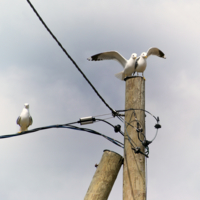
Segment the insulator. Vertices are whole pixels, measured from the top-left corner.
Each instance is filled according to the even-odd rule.
[[[95,118],[91,116],[86,117],[80,118],[80,119],[79,121],[81,125],[92,124],[95,120]]]

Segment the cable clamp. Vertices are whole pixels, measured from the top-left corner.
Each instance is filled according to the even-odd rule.
[[[91,124],[95,121],[97,120],[93,117],[91,116],[86,117],[80,118],[80,120],[78,122],[82,125]]]
[[[112,116],[114,117],[118,115],[118,114],[114,109],[112,112]]]
[[[137,147],[133,149],[134,148],[132,148],[136,154],[141,153],[140,147]]]
[[[148,155],[142,152],[140,148],[141,147],[135,147],[137,148],[132,148],[132,151],[133,149],[135,153],[138,154],[140,153],[141,154],[147,157],[148,159]]]

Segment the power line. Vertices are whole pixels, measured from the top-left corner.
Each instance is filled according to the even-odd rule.
[[[34,12],[37,16],[46,29],[57,43],[63,51],[72,62],[75,66],[85,79],[92,88],[97,95],[102,101],[111,111],[114,116],[117,114],[116,111],[111,108],[106,102],[96,89],[86,76],[79,67],[76,63],[71,57],[62,45],[55,36],[52,32],[48,27],[44,21],[36,10],[32,4],[29,0],[27,0],[28,3],[33,10]]]
[[[129,108],[131,109],[122,110],[118,110],[116,111],[117,113],[122,112],[133,111],[130,118],[130,121],[128,122],[125,120],[124,119],[125,123],[125,127],[126,129],[126,124],[127,124],[133,128],[138,132],[138,138],[147,151],[146,150],[145,154],[147,157],[149,153],[149,149],[148,145],[152,143],[155,139],[156,138],[158,133],[158,129],[161,128],[160,121],[159,117],[156,118],[153,114],[150,113],[150,112],[143,109],[137,109]],[[154,137],[151,141],[148,141],[146,138],[146,134],[142,132],[144,131],[142,127],[141,122],[138,120],[135,112],[136,110],[140,110],[145,112],[151,115],[156,121],[157,122],[155,126],[154,126],[157,130],[156,129],[156,133]],[[136,121],[137,123],[137,128],[132,125],[131,126],[131,122],[133,122]],[[139,135],[140,134],[142,134],[144,138],[144,140],[142,141]],[[131,120],[131,119],[133,115],[134,113],[135,120]],[[119,119],[120,121],[122,120],[120,119]],[[139,153],[141,153],[140,150]],[[117,117],[119,118],[118,115]],[[120,117],[120,114],[119,115]],[[146,132],[146,129],[145,130]]]
[[[104,119],[96,119],[97,121],[95,122],[101,121],[108,124],[109,125],[113,127],[115,132],[118,133],[116,132],[120,132],[121,135],[124,136],[124,134],[121,130],[121,126],[119,124],[115,126],[112,124],[108,122]]]
[[[123,110],[119,110],[115,111],[118,113],[119,112],[124,112],[134,110],[135,111],[136,110],[140,110],[146,112],[156,119],[157,122],[158,120],[158,118],[157,118],[152,114],[148,111],[143,109],[135,109],[131,108],[129,109]]]
[[[31,133],[43,130],[54,128],[66,128],[74,130],[84,131],[87,132],[104,137],[106,139],[118,146],[122,148],[124,148],[124,144],[119,141],[105,135],[94,130],[86,128],[81,128],[73,125],[71,124],[80,123],[78,122],[71,122],[73,123],[63,124],[53,125],[41,127],[29,130],[30,131],[24,131],[20,133],[11,134],[5,135],[0,135],[0,139],[10,138],[13,137],[20,136]]]

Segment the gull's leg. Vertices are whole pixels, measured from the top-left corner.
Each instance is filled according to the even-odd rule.
[[[144,76],[143,71],[142,73],[143,79],[146,80]]]

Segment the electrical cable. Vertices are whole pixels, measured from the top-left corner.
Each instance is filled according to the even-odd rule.
[[[110,114],[105,114],[94,116],[95,117],[99,117],[107,115],[112,115],[112,113],[108,113]]]
[[[77,130],[89,132],[94,134],[102,136],[115,144],[123,148],[124,148],[124,144],[119,141],[105,135],[91,129],[86,128],[82,128],[70,125],[70,127],[62,127],[65,128],[73,129]]]
[[[120,126],[119,128],[119,130],[116,131],[116,126],[115,126],[112,124],[103,119],[96,119],[96,121],[95,122],[99,122],[101,121],[106,123],[108,124],[114,128],[115,132],[120,132],[122,134],[122,136],[124,136],[124,133],[120,130],[121,126],[120,125],[117,125],[117,126]],[[118,128],[118,127],[117,128]]]
[[[148,156],[149,152],[149,148],[148,145],[152,143],[155,139],[156,138],[158,133],[158,129],[162,127],[161,126],[159,123],[159,117],[156,118],[155,116],[148,111],[147,111],[143,109],[136,109],[130,108],[132,109],[122,110],[118,110],[115,112],[122,112],[131,111],[131,110],[133,111],[130,118],[130,121],[128,122],[125,120],[124,120],[126,125],[127,124],[131,126],[133,128],[135,128],[138,134],[138,138],[139,140],[145,148],[146,149],[145,154],[146,155]],[[154,137],[151,141],[146,140],[146,134],[144,133],[143,132],[142,126],[140,121],[138,120],[136,115],[135,110],[140,110],[146,112],[152,116],[157,122],[158,123],[154,126],[157,130],[156,129],[156,133]],[[137,128],[130,124],[135,121],[136,121],[137,123]],[[141,139],[139,135],[142,134],[144,138],[143,141]],[[131,120],[131,119],[133,115],[134,113],[135,119],[136,120]],[[140,125],[140,129],[139,127]]]
[[[131,139],[128,133],[126,127],[127,129],[126,124],[127,124],[131,126],[136,129],[136,130],[138,133],[138,138],[139,140],[142,144],[143,146],[143,142],[139,137],[139,132],[142,132],[139,130],[142,130],[142,128],[139,129],[137,126],[137,128],[131,125],[130,123],[133,116],[133,114],[132,112],[129,122],[128,121],[127,123],[125,119],[125,132],[127,133],[128,140],[131,145],[133,150],[134,150],[135,153],[139,153],[144,155],[144,156],[148,157],[148,154],[146,154],[150,152],[149,151],[145,152],[142,152],[139,147],[137,147],[136,143]],[[144,136],[144,141],[146,141],[146,139]],[[134,147],[133,143],[134,143],[136,147]],[[148,147],[145,148],[148,150]],[[135,118],[137,119],[136,115]]]
[[[105,120],[106,120],[114,118],[113,116],[111,117],[102,119]]]
[[[140,132],[143,136],[145,140],[146,138],[146,137],[144,133],[139,130],[142,130],[142,128],[139,129],[137,126],[137,128],[130,124],[130,123],[134,121],[138,122],[138,120],[133,120],[130,122],[126,122],[128,121],[124,120],[126,124],[127,124],[133,128],[138,132],[138,138],[140,141],[141,142],[142,142],[139,136],[139,134]],[[141,124],[140,125],[141,127]]]
[[[125,121],[121,118],[123,117],[121,117],[117,115],[116,115],[119,120],[123,123]]]
[[[131,139],[128,133],[126,125],[125,126],[125,131],[128,138],[128,140],[132,147],[135,149],[137,147],[133,147],[135,146],[133,145],[137,146],[135,142]],[[133,143],[132,144],[132,142],[133,142]],[[134,142],[134,145],[133,144]]]
[[[36,10],[32,4],[29,0],[27,0],[28,3],[33,10],[34,12],[37,16],[46,29],[57,43],[63,51],[75,66],[85,79],[92,88],[97,95],[102,101],[111,111],[114,116],[117,114],[116,111],[111,108],[106,102],[96,89],[86,76],[78,66],[76,63],[71,57],[62,45],[55,36],[52,32],[48,27],[44,21]]]
[[[96,123],[97,121],[101,121],[108,124],[114,128],[115,128],[115,126],[103,119],[94,118],[96,119]]]
[[[131,109],[121,110],[116,110],[117,114],[119,112],[124,112],[134,110],[140,110],[146,112],[156,119],[157,122],[157,118],[152,114],[150,112],[143,109],[137,109],[129,108]]]
[[[74,123],[63,124],[47,126],[37,128],[29,130],[30,131],[24,131],[20,133],[5,135],[0,135],[0,139],[10,138],[12,137],[19,136],[42,130],[54,128],[66,128],[74,130],[84,131],[94,134],[99,135],[105,138],[111,142],[122,148],[124,148],[124,144],[119,141],[107,136],[96,131],[91,129],[85,128],[81,128],[73,125],[71,125],[79,122],[77,122],[72,122]]]
[[[134,147],[134,146],[131,141],[131,140],[134,141],[131,139],[127,131],[126,127],[125,125],[125,130],[127,135],[129,139],[128,140],[131,145],[133,150],[135,151],[137,147]],[[133,156],[135,160],[135,162],[137,166],[138,171],[144,183],[145,183],[145,181],[139,169],[139,167],[137,161],[135,157],[135,153],[133,153]],[[137,146],[136,143],[135,145]],[[144,155],[143,152],[142,154]],[[133,143],[134,143],[135,142],[133,142]],[[125,151],[125,148],[124,149]],[[132,152],[133,152],[133,151],[132,150]]]
[[[158,128],[154,137],[151,141],[152,143],[154,141],[157,136],[158,130]]]

